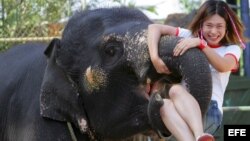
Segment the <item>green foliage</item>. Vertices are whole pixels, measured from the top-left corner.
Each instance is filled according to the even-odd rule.
[[[61,0],[57,1],[53,0],[0,0],[0,40],[0,51],[6,49],[11,46],[15,43],[21,43],[12,41],[10,42],[4,39],[9,38],[32,37],[43,37],[48,36],[49,32],[48,26],[53,23],[58,23],[62,19],[70,16],[71,14],[70,5],[68,0]]]
[[[196,9],[198,9],[201,3],[201,1],[199,0],[179,0],[182,5],[183,5],[185,10],[186,10],[187,13],[189,13],[193,10]]]
[[[73,11],[73,7],[76,3],[81,5],[80,8],[83,9],[94,9],[100,7],[104,4],[104,6],[107,2],[111,3],[115,3],[120,6],[136,7],[135,1],[133,0],[89,0],[88,4],[85,0],[57,0],[59,1],[51,0],[0,0],[0,51],[6,49],[16,43],[21,43],[16,41],[12,41],[16,38],[25,37],[40,37],[53,36],[50,28],[55,28],[53,27],[58,25],[63,19],[66,19],[72,15]],[[154,6],[147,6],[143,7],[137,7],[142,10],[145,10],[156,13]],[[6,41],[7,38],[12,40]]]
[[[154,5],[144,6],[140,6],[136,5],[136,4],[135,0],[91,0],[87,5],[87,7],[85,8],[89,9],[93,9],[103,6],[101,5],[106,5],[108,3],[115,4],[113,5],[120,6],[125,6],[135,8],[137,8],[141,10],[144,10],[157,14],[156,9]]]
[[[58,21],[64,18],[69,17],[72,13],[71,7],[73,2],[79,1],[81,0],[61,0],[57,1],[53,0],[1,0],[0,7],[0,17],[1,21],[0,28],[1,29],[0,33],[0,37],[25,37],[44,36],[48,33],[46,28],[43,27],[50,23],[58,23]],[[107,3],[107,0],[90,0],[85,8],[93,9],[99,7],[103,3]],[[136,7],[134,0],[111,0],[108,2],[117,3],[122,6]],[[156,13],[154,6],[147,6],[143,7],[139,7],[139,9],[145,10]]]
[[[43,26],[48,23],[58,22],[61,19],[70,15],[71,14],[67,7],[69,7],[67,0],[53,1],[55,0],[18,0],[20,1],[14,0],[2,0],[2,4],[3,9],[0,13],[3,15],[2,20],[2,25],[0,35],[0,37],[5,37],[36,36],[41,36],[46,35],[47,32],[46,29],[42,29]]]

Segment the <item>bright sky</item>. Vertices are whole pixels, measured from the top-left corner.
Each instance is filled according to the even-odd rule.
[[[182,9],[181,11],[181,6],[179,2],[179,0],[135,0],[137,6],[153,5],[156,6],[156,10],[158,14],[157,16],[156,14],[149,12],[145,11],[144,13],[150,17],[148,18],[155,19],[164,19],[166,18],[168,14],[173,13],[180,13],[184,11]]]
[[[130,2],[135,2],[135,5],[138,6],[156,6],[156,10],[158,14],[157,15],[153,13],[146,11],[143,12],[152,19],[165,19],[169,13],[177,13],[184,12],[181,9],[181,4],[180,6],[179,0],[122,0],[122,1],[127,3]],[[100,7],[106,7],[113,6],[117,6],[117,4],[114,4],[112,0],[102,0],[104,1],[100,3]],[[90,0],[86,0],[86,2],[92,1]]]

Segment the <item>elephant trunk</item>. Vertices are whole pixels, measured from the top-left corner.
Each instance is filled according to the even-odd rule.
[[[148,110],[148,115],[150,123],[152,127],[155,131],[161,131],[159,133],[163,134],[168,135],[170,134],[165,127],[163,122],[161,119],[160,112],[154,112],[162,106],[163,102],[162,97],[167,94],[169,88],[167,88],[168,83],[171,84],[178,82],[179,83],[184,81],[185,86],[187,89],[194,97],[198,102],[200,106],[203,118],[208,108],[209,104],[211,98],[212,88],[211,74],[208,61],[203,53],[199,49],[195,48],[190,49],[180,56],[173,56],[173,50],[176,45],[181,38],[173,36],[163,36],[160,41],[159,46],[159,55],[172,73],[169,75],[163,75],[157,76],[156,80],[153,82],[156,88],[156,92],[153,88],[149,101]]]
[[[211,74],[208,61],[205,55],[197,48],[192,48],[185,52],[183,55],[179,56],[173,56],[173,50],[177,43],[181,38],[180,37],[170,36],[163,36],[160,41],[159,48],[159,54],[162,59],[172,73],[171,75],[167,76],[171,80],[176,81],[177,77],[179,82],[184,81],[188,90],[194,97],[198,102],[200,106],[202,112],[202,116],[204,116],[208,108],[209,103],[211,98],[212,90],[212,83]]]

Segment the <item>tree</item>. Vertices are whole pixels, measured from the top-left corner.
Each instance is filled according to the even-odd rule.
[[[104,0],[91,0],[88,2],[85,0],[61,0],[57,1],[53,0],[0,0],[0,51],[7,48],[12,45],[10,42],[13,43],[17,38],[24,37],[43,37],[59,35],[58,30],[62,31],[62,25],[63,21],[69,17],[76,11],[84,9],[92,9],[100,7],[100,3],[108,3],[106,2],[116,3],[119,5],[131,7],[136,7],[136,6],[133,0],[108,0],[110,1]],[[137,7],[140,9],[155,12],[154,6],[146,6],[144,7]]]
[[[117,6],[125,6],[135,8],[137,8],[141,10],[144,10],[157,14],[156,10],[154,5],[144,6],[137,6],[135,0],[93,0],[89,1],[86,5],[86,9],[94,9],[99,7],[103,7],[101,6],[104,5],[108,7],[112,5]]]
[[[179,0],[180,2],[184,7],[184,8],[188,14],[189,13],[191,12],[195,9],[198,9],[203,0]]]
[[[48,23],[52,23],[57,22],[61,19],[70,15],[69,5],[67,1],[68,0],[61,0],[56,2],[52,0],[36,0],[38,1],[30,0],[2,0],[2,3],[0,7],[3,9],[1,15],[3,15],[2,18],[2,25],[0,35],[2,37],[8,37],[39,36],[43,36],[47,33],[46,29],[42,29],[43,26]]]

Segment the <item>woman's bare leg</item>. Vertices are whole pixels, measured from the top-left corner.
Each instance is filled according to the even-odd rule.
[[[203,125],[201,112],[200,107],[198,103],[194,98],[183,86],[179,85],[174,85],[170,88],[169,92],[169,96],[175,107],[177,111],[182,118],[188,125],[191,130],[192,130],[193,134],[195,137],[196,138],[203,134]]]
[[[161,117],[165,125],[168,129],[178,141],[194,141],[195,139],[192,132],[187,124],[182,118],[176,110],[174,104],[171,100],[167,99],[164,99],[164,105],[160,108]]]

